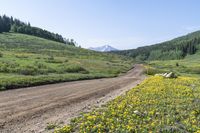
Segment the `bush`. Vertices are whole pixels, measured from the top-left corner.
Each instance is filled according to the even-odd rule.
[[[38,71],[38,69],[36,67],[32,66],[24,66],[24,68],[19,70],[19,74],[26,75],[36,75]]]
[[[24,55],[15,55],[16,58],[28,58],[28,56]]]
[[[35,67],[36,65],[39,69],[43,69],[41,68],[46,69],[47,68],[46,64],[36,61],[34,64]]]
[[[89,73],[86,69],[78,65],[70,65],[68,66],[63,66],[58,70],[56,71],[59,73],[67,73],[65,72],[70,73],[82,73],[86,74]]]
[[[188,67],[190,68],[186,68],[185,71],[185,72],[195,74],[200,74],[200,68],[198,67]]]
[[[154,75],[160,73],[165,73],[167,72],[161,69],[156,68],[148,66],[146,66],[145,69],[145,73],[148,75]]]
[[[52,56],[51,56],[45,61],[48,63],[63,63],[63,61],[61,60],[56,59]]]
[[[118,75],[121,71],[117,69],[115,70],[109,70],[108,73],[111,74]]]
[[[68,59],[65,59],[64,61],[65,63],[68,62]]]
[[[22,66],[19,67],[17,73],[24,75],[37,75],[51,73],[56,72],[56,70],[52,70],[54,69],[48,67],[46,64],[40,62],[36,62],[32,65]]]
[[[49,84],[62,82],[71,81],[82,80],[89,79],[110,77],[110,75],[100,74],[48,74],[50,75],[45,75],[31,76],[27,75],[27,76],[18,75],[11,77],[2,78],[0,81],[0,90],[14,89],[24,87],[35,86]]]
[[[0,57],[3,57],[3,53],[0,53]]]
[[[55,129],[58,125],[54,123],[48,123],[47,127],[45,128],[48,130]]]
[[[176,64],[177,68],[179,65],[179,63],[177,61]]]
[[[0,72],[5,73],[13,73],[14,72],[15,73],[16,72],[18,67],[19,67],[19,64],[15,63],[17,62],[7,61],[4,61],[0,62]]]
[[[65,68],[66,73],[67,72],[76,73],[81,72],[85,72],[87,70],[82,67],[77,65],[72,65]]]

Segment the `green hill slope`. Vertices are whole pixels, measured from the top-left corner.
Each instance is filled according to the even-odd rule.
[[[147,70],[148,74],[152,75],[157,73],[161,73],[170,72],[170,71],[174,72],[179,75],[182,75],[195,77],[199,77],[200,71],[200,63],[199,65],[200,59],[200,52],[198,52],[192,55],[187,55],[184,59],[178,60],[166,60],[162,61],[160,60],[152,61],[148,61],[147,63],[148,65]]]
[[[197,31],[175,39],[161,43],[153,45],[148,46],[140,47],[136,49],[120,51],[115,52],[122,55],[124,55],[129,56],[137,59],[138,60],[164,60],[177,59],[181,59],[188,55],[194,54],[198,51],[200,44],[200,31]]]
[[[128,59],[122,56],[112,54],[95,52],[84,49],[71,46],[65,44],[52,41],[32,36],[22,34],[10,33],[2,33],[0,36],[0,89],[9,89],[37,85],[67,81],[96,78],[117,76],[119,74],[126,71],[131,68],[132,62]]]

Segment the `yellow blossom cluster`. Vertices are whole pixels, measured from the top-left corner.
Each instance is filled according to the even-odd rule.
[[[124,95],[118,97],[112,101],[109,102],[104,108],[96,109],[88,113],[84,114],[80,117],[74,119],[69,126],[61,128],[56,130],[55,133],[67,133],[77,131],[81,133],[115,133],[150,132],[178,132],[199,132],[200,128],[200,80],[196,78],[185,77],[181,77],[174,79],[169,79],[158,76],[154,76],[147,79],[142,83],[138,86],[134,88],[129,91]]]

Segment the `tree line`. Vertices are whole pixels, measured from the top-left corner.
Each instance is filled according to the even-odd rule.
[[[199,51],[200,47],[200,31],[197,31],[181,37],[174,39],[173,40],[161,43],[148,46],[140,47],[136,49],[127,50],[119,51],[114,52],[116,53],[132,57],[136,59],[137,60],[143,61],[146,60],[166,60],[177,59],[181,59],[185,57],[186,55],[191,54],[195,54],[198,49]]]
[[[51,40],[67,44],[71,45],[75,45],[77,43],[72,39],[66,39],[60,35],[59,34],[47,31],[47,30],[36,27],[31,26],[31,25],[32,24],[23,22],[18,19],[12,17],[9,17],[5,15],[1,16],[0,17],[0,33],[5,32],[12,32],[26,34],[35,36]]]

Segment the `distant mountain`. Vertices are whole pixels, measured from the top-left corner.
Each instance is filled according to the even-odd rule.
[[[108,45],[103,45],[105,46],[95,47],[91,47],[88,49],[101,52],[108,52],[113,51],[117,51],[119,50],[113,47]]]

